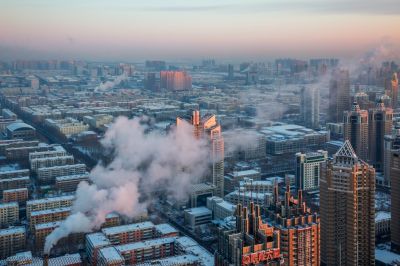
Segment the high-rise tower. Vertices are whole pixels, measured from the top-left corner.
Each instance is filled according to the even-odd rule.
[[[222,228],[219,230],[218,241],[218,249],[215,255],[215,266],[223,266],[260,265],[268,265],[275,266],[282,265],[282,260],[279,243],[280,239],[279,231],[273,227],[262,221],[260,206],[251,202],[249,208],[244,207],[240,204],[237,205],[236,210],[236,228],[227,230]]]
[[[385,80],[385,92],[391,99],[391,106],[393,109],[397,108],[398,104],[398,87],[399,83],[397,75],[397,73],[393,73],[392,77]]]
[[[293,265],[301,265],[320,266],[320,220],[318,215],[310,210],[303,199],[301,190],[298,190],[297,199],[292,196],[290,192],[290,186],[287,184],[284,200],[279,200],[278,195],[278,188],[275,184],[274,195],[274,200],[268,209],[268,215],[272,224],[280,233],[280,245],[282,248],[281,252],[284,259],[284,265],[290,266]]]
[[[329,122],[333,122],[335,123],[342,122],[342,117],[344,111],[350,110],[351,103],[350,90],[350,82],[349,71],[345,70],[338,70],[333,72],[331,82],[330,80],[329,95]]]
[[[382,101],[379,101],[375,108],[369,110],[368,128],[369,132],[368,140],[369,162],[374,166],[377,171],[383,171],[384,159],[384,143],[385,135],[389,135],[391,133],[393,122],[393,109],[386,107]]]
[[[332,160],[325,163],[322,172],[320,183],[320,205],[321,227],[321,259],[322,265],[334,266],[339,265],[375,265],[374,255],[375,243],[375,206],[374,202],[375,194],[375,169],[357,157],[349,141],[347,139],[344,144],[334,156]]]
[[[396,128],[391,134],[385,136],[384,141],[384,165],[383,169],[385,181],[385,186],[391,186],[391,166],[392,154],[393,150],[399,150],[400,148],[400,129]]]
[[[210,150],[210,157],[211,165],[210,172],[208,176],[207,180],[216,186],[217,190],[216,192],[217,196],[224,197],[224,140],[222,134],[221,127],[218,123],[215,115],[206,115],[200,118],[200,111],[193,111],[192,117],[190,123],[193,127],[193,133],[196,138],[201,138],[203,137],[207,139],[209,144]],[[177,117],[177,128],[183,122],[182,118]]]
[[[301,153],[296,153],[296,188],[305,191],[319,190],[320,172],[321,164],[327,160],[328,156],[328,151],[318,150],[317,152]]]
[[[357,155],[362,159],[366,161],[368,158],[368,111],[359,109],[361,108],[359,106],[355,101],[352,106],[352,111],[345,111],[343,115],[344,140],[349,140]]]
[[[319,102],[320,97],[318,88],[314,87],[315,88],[302,88],[301,93],[301,117],[305,127],[315,129],[319,128],[319,106],[320,100]]]
[[[391,161],[391,247],[394,252],[400,253],[400,150],[395,150],[397,151],[393,151]]]

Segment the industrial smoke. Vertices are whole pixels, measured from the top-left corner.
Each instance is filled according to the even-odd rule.
[[[131,218],[144,213],[151,202],[151,193],[161,189],[166,191],[167,195],[176,199],[182,199],[187,196],[189,186],[203,176],[208,167],[208,150],[205,141],[195,139],[192,127],[188,124],[178,128],[174,127],[166,134],[151,130],[140,117],[129,120],[125,117],[119,117],[106,133],[101,145],[113,153],[113,160],[108,165],[98,164],[90,173],[90,183],[80,182],[76,192],[76,199],[72,207],[71,215],[46,238],[44,253],[49,254],[52,247],[62,238],[72,233],[82,233],[89,232],[100,227],[109,213],[116,212],[123,216]]]
[[[127,76],[124,72],[122,75],[118,76],[112,81],[107,81],[102,83],[93,90],[96,92],[101,92],[106,91],[113,88],[118,85],[123,81],[127,79]]]

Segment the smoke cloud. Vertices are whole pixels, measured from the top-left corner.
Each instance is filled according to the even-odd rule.
[[[123,81],[127,79],[128,77],[125,73],[121,75],[116,77],[113,81],[107,81],[103,83],[102,83],[93,90],[96,92],[101,92],[106,91],[113,88],[118,85]]]
[[[169,196],[177,199],[181,199],[187,196],[189,186],[203,176],[208,167],[208,150],[206,140],[196,140],[193,135],[193,130],[189,124],[184,124],[178,128],[174,128],[166,134],[152,131],[144,123],[143,119],[137,118],[129,120],[125,117],[120,117],[107,131],[101,145],[113,153],[114,158],[109,165],[97,165],[90,174],[91,183],[83,182],[79,184],[76,194],[76,200],[73,205],[71,215],[56,229],[47,237],[44,251],[48,254],[57,241],[71,233],[88,232],[100,227],[109,213],[116,212],[123,216],[131,218],[144,213],[151,202],[151,193],[160,190],[166,191]]]

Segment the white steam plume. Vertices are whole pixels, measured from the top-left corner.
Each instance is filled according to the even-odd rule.
[[[143,197],[150,196],[150,192],[161,189],[166,190],[171,197],[180,198],[187,196],[188,187],[204,174],[208,165],[208,149],[204,140],[196,140],[193,135],[193,130],[190,125],[183,124],[182,127],[172,129],[168,134],[162,135],[156,132],[147,133],[148,128],[142,124],[143,120],[137,118],[130,120],[120,116],[105,134],[102,144],[114,152],[114,160],[107,166],[97,165],[90,174],[92,185],[85,182],[79,184],[76,194],[76,200],[73,205],[71,215],[56,229],[47,237],[44,250],[47,255],[56,242],[71,233],[88,232],[100,227],[105,220],[106,215],[114,211],[124,216],[134,217],[145,212],[150,200],[142,201]]]
[[[126,74],[124,72],[122,75],[118,76],[112,81],[107,81],[103,83],[102,83],[94,89],[95,92],[99,92],[106,91],[113,88],[118,85],[123,81],[127,79],[128,78]]]
[[[259,135],[256,130],[250,129],[237,128],[235,129],[224,132],[225,150],[225,152],[228,156],[236,152],[242,151],[248,148],[255,147],[259,145],[260,138],[264,136]]]

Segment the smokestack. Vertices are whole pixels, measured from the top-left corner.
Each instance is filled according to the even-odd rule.
[[[43,260],[43,266],[48,266],[49,255],[47,254],[45,254]]]

